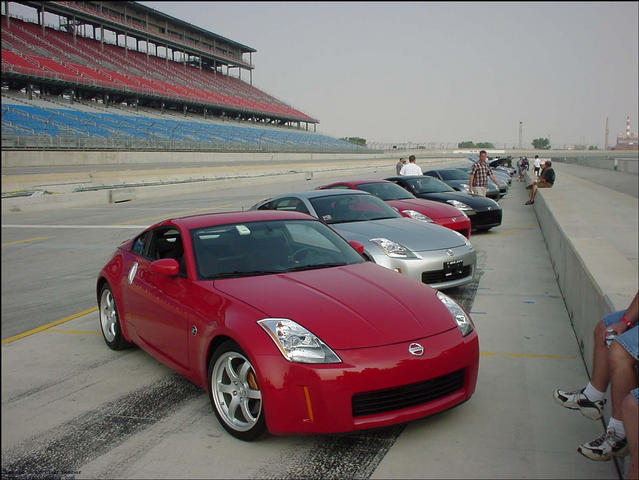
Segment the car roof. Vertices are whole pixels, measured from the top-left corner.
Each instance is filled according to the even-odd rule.
[[[278,195],[269,199],[268,201],[284,197],[289,197],[293,196],[307,199],[330,196],[341,195],[372,195],[367,192],[362,191],[358,190],[342,190],[329,189],[325,190],[312,190],[308,191],[291,193]]]
[[[148,228],[153,228],[165,224],[172,224],[189,230],[196,228],[234,223],[254,222],[276,220],[316,220],[312,217],[303,213],[291,211],[261,210],[252,210],[250,211],[242,211],[202,214],[168,219],[158,223]]]
[[[371,183],[393,183],[386,180],[380,179],[368,179],[366,180],[358,180],[342,181],[334,182],[328,185],[347,183],[348,184],[350,184],[357,185]]]

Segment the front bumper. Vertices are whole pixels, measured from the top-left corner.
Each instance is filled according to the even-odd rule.
[[[383,254],[375,255],[374,259],[375,263],[405,275],[417,281],[425,283],[434,288],[439,289],[451,288],[467,284],[473,280],[476,264],[476,253],[473,247],[464,245],[459,247],[443,250],[413,252],[419,257],[406,259],[392,258]],[[447,264],[453,263],[461,261],[460,267],[453,272],[445,271]]]
[[[502,212],[501,208],[494,208],[490,210],[476,211],[474,215],[470,216],[473,229],[486,229],[501,225],[502,221]]]
[[[471,228],[471,223],[469,217],[465,215],[460,215],[456,217],[433,218],[434,222],[439,225],[453,230],[461,234],[466,238],[470,238]]]
[[[469,399],[475,390],[479,360],[479,348],[476,330],[462,338],[459,328],[455,327],[441,334],[415,340],[425,349],[422,357],[409,354],[408,347],[412,342],[403,342],[391,345],[351,350],[335,350],[342,360],[341,364],[317,365],[289,363],[280,356],[266,355],[258,359],[263,380],[261,386],[268,430],[273,434],[287,434],[336,433],[387,426],[418,419],[455,406]],[[422,396],[415,400],[414,394]]]

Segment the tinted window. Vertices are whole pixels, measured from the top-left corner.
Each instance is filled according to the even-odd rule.
[[[454,192],[454,190],[442,181],[432,177],[426,176],[421,177],[423,178],[415,178],[406,180],[410,188],[415,194],[432,193],[450,192]]]
[[[443,180],[469,180],[469,175],[464,172],[460,170],[454,169],[448,170],[442,170],[439,172]]]
[[[180,266],[180,274],[185,276],[186,272],[183,245],[179,230],[173,227],[162,227],[147,233],[149,240],[143,255],[152,261],[163,259],[172,258],[176,260]]]
[[[376,220],[380,219],[400,217],[402,216],[376,196],[363,194],[355,194],[353,195],[340,195],[312,198],[310,202],[317,213],[319,218],[329,224]]]
[[[410,199],[415,197],[401,187],[393,183],[388,182],[375,182],[356,185],[358,189],[365,191],[374,195],[385,201],[393,200]]]
[[[287,197],[282,199],[274,200],[271,204],[270,209],[280,210],[287,211],[296,211],[309,214],[309,212],[303,201],[301,199],[294,197]]]
[[[191,230],[191,235],[198,278],[208,279],[271,274],[336,266],[363,262],[362,257],[342,238],[322,223],[314,220],[273,220],[275,221],[251,222],[208,227]]]
[[[131,253],[141,256],[143,256],[147,242],[150,237],[151,232],[146,232],[141,235],[135,240],[131,249]]]

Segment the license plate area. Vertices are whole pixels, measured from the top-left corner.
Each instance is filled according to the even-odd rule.
[[[443,266],[443,270],[444,278],[449,278],[449,277],[461,275],[463,272],[463,260],[456,260],[448,262],[444,262]]]

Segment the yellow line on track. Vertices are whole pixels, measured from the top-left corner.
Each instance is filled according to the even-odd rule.
[[[222,205],[214,206],[191,210],[184,211],[161,215],[136,219],[120,223],[114,224],[115,225],[121,225],[134,224],[140,222],[156,220],[182,216],[198,213],[204,211],[212,211],[216,209],[228,207],[233,204],[224,204]]]
[[[98,310],[97,306],[85,310],[64,318],[55,321],[42,326],[17,335],[4,339],[1,342],[2,345],[7,344],[42,331],[49,329],[53,327],[67,322],[80,317],[87,314],[95,312]]]
[[[93,331],[73,330],[63,329],[59,329],[51,328],[53,329],[48,329],[48,332],[64,333],[68,334],[81,335],[100,335],[101,333],[102,332]]]
[[[19,244],[24,243],[32,242],[40,240],[44,240],[50,238],[47,236],[42,236],[40,237],[35,237],[22,240],[8,242],[4,242],[2,243],[2,247],[6,246]]]

